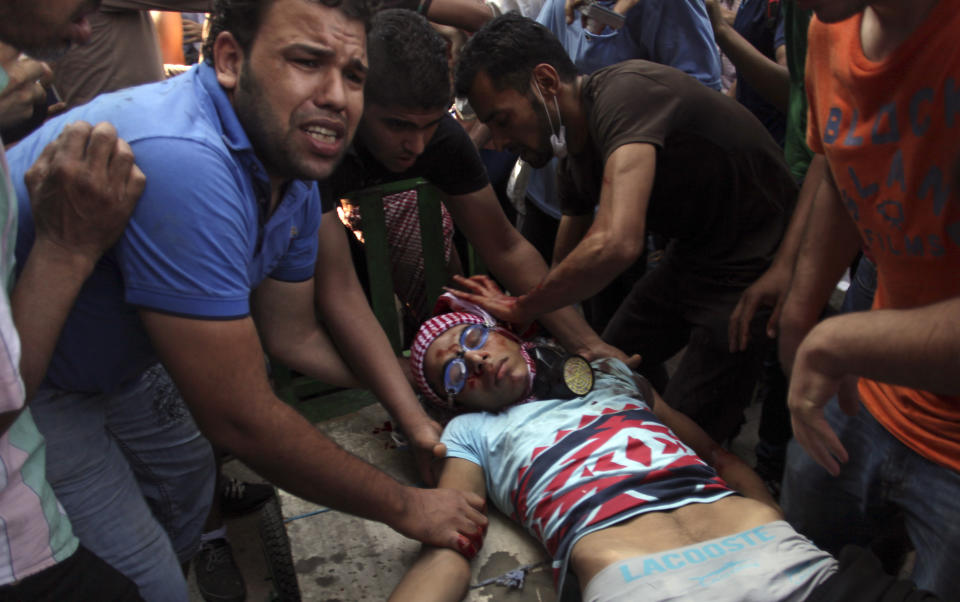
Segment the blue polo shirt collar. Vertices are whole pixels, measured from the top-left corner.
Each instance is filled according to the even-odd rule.
[[[199,63],[198,68],[198,80],[212,102],[217,115],[217,121],[220,125],[222,141],[236,156],[243,166],[251,175],[262,193],[267,193],[269,189],[269,180],[266,170],[256,155],[249,139],[237,116],[230,100],[226,92],[217,79],[215,68],[206,63]]]
[[[252,145],[244,130],[224,89],[218,82],[215,69],[207,63],[201,63],[198,67],[198,79],[212,101],[218,117],[222,132],[222,138],[227,147],[234,151],[253,151]]]

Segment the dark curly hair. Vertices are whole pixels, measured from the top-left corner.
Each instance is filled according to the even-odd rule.
[[[466,97],[480,71],[487,73],[496,89],[501,90],[509,87],[523,93],[528,89],[533,68],[538,64],[547,63],[554,67],[563,82],[573,81],[578,74],[576,67],[559,41],[548,29],[533,20],[511,12],[494,19],[472,36],[461,51],[456,71],[455,88],[457,97]]]
[[[383,106],[394,106],[427,110],[448,107],[452,97],[446,41],[429,23],[424,17],[411,10],[399,9],[385,9],[375,14],[368,32],[367,47],[369,70],[366,80],[365,100]]]
[[[245,53],[249,53],[264,14],[275,0],[216,0],[213,12],[211,13],[209,33],[203,44],[203,60],[214,66],[213,45],[220,32],[231,32]],[[305,0],[333,8],[340,8],[348,17],[363,21],[369,31],[370,18],[379,6],[379,0]]]

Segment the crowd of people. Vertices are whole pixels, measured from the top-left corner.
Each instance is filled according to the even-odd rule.
[[[41,0],[0,4],[0,132],[5,144],[0,193],[2,386],[0,424],[1,600],[187,600],[190,564],[206,600],[244,600],[244,581],[231,557],[222,513],[252,511],[272,495],[272,486],[238,483],[221,475],[221,459],[232,454],[271,483],[308,500],[388,525],[424,547],[391,596],[396,600],[461,600],[487,526],[486,497],[540,541],[552,558],[556,587],[588,600],[960,600],[960,369],[960,148],[955,142],[960,112],[960,15],[950,0],[646,0],[538,2],[305,0]],[[385,198],[390,246],[405,263],[396,293],[412,318],[410,358],[397,357],[368,302],[359,256],[364,221],[344,198],[356,189],[422,177],[438,189],[444,205],[442,254],[449,286],[435,317],[425,296],[414,191]],[[328,384],[370,389],[406,436],[425,487],[406,485],[343,449],[276,396],[269,369],[276,362]],[[754,467],[728,450],[751,402],[763,406]],[[490,275],[465,275],[456,248],[474,248]],[[848,270],[849,289],[839,311],[828,303]]]

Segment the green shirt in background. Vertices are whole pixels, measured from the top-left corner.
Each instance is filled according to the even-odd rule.
[[[800,182],[806,175],[813,153],[806,143],[807,105],[804,80],[807,45],[807,33],[812,11],[799,9],[794,0],[787,0],[783,5],[787,60],[790,77],[790,94],[785,137],[784,154],[793,176]]]

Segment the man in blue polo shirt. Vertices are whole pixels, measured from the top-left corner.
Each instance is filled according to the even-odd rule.
[[[474,534],[484,523],[480,497],[406,487],[342,450],[274,396],[266,376],[261,345],[293,368],[335,384],[370,386],[419,448],[433,452],[439,431],[419,406],[366,302],[352,269],[342,228],[336,220],[322,218],[315,180],[327,177],[339,161],[360,120],[366,67],[364,6],[351,0],[336,6],[298,0],[275,0],[269,4],[222,0],[214,16],[204,64],[177,78],[104,96],[47,124],[10,153],[11,167],[17,186],[38,152],[70,122],[110,120],[130,144],[147,181],[142,200],[121,240],[97,265],[66,324],[34,407],[38,424],[48,438],[50,478],[82,542],[134,580],[146,599],[186,600],[187,594],[179,563],[196,549],[214,478],[209,448],[190,423],[154,404],[140,373],[159,358],[165,364],[205,435],[287,490],[317,502],[387,523],[403,534],[439,545],[455,546],[461,534]],[[34,238],[29,206],[21,202],[19,257],[28,252]],[[313,310],[331,316],[329,331],[317,325]]]

